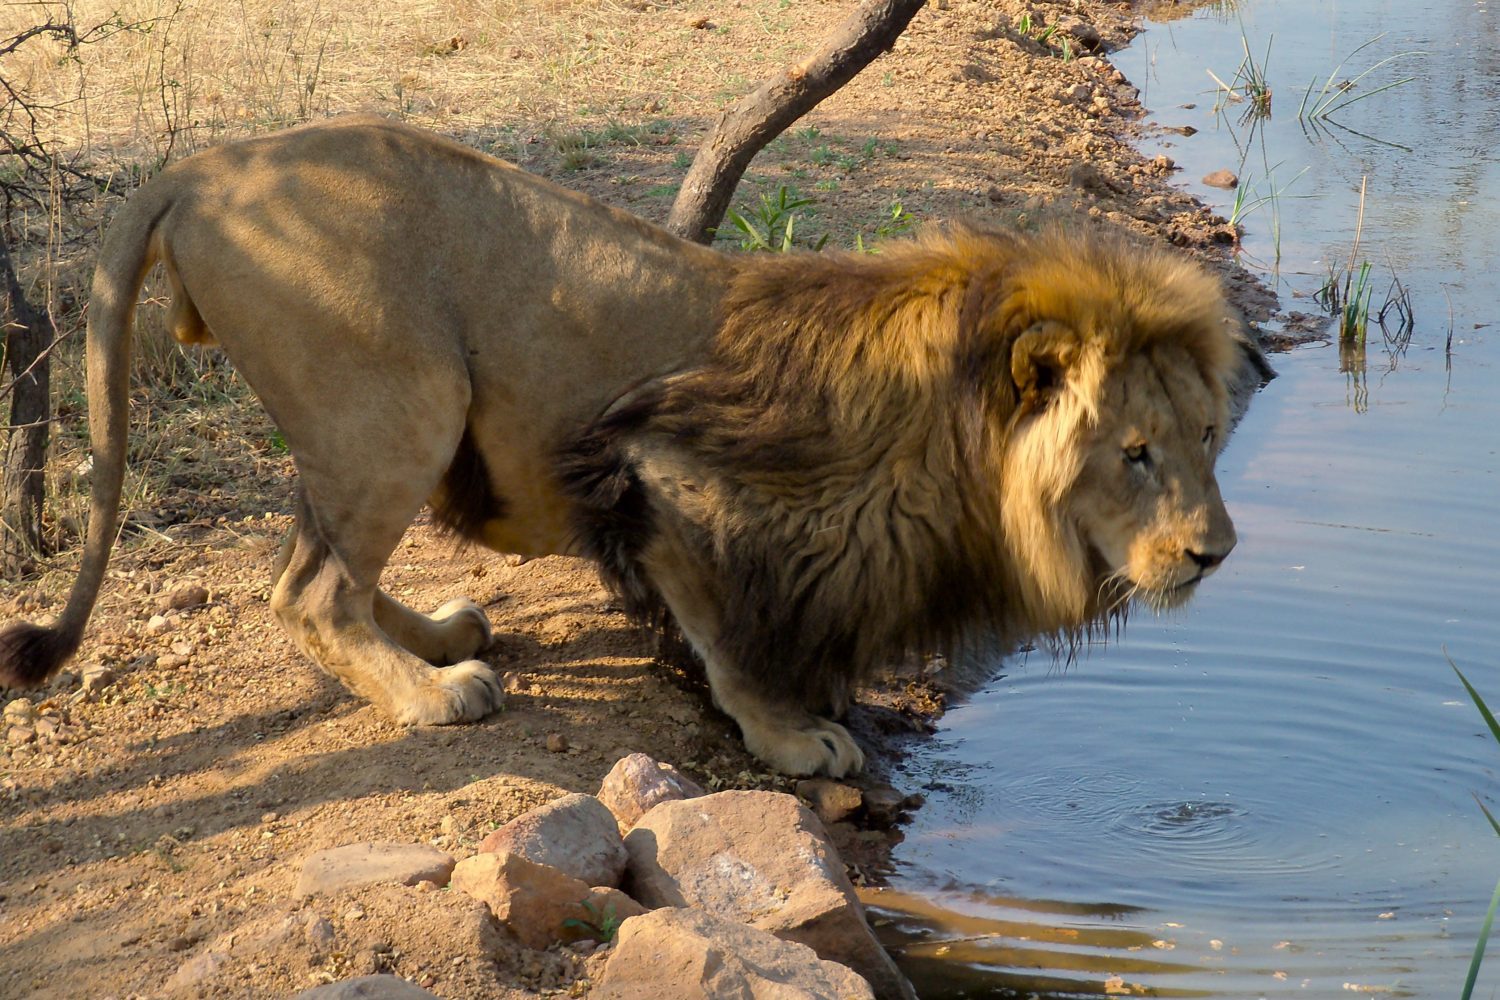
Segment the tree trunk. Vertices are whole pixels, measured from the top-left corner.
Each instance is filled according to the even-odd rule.
[[[670,231],[696,242],[707,243],[729,206],[733,193],[754,155],[790,125],[846,83],[894,43],[926,0],[867,0],[828,38],[819,50],[800,63],[790,66],[726,110],[707,141],[701,146],[675,200],[666,226]]]
[[[50,401],[49,397],[51,324],[43,314],[34,308],[24,295],[5,240],[0,235],[0,280],[3,284],[3,305],[5,364],[10,376],[11,406],[0,471],[0,578],[15,579],[33,572],[43,550],[42,517],[45,494],[44,468],[50,427]]]

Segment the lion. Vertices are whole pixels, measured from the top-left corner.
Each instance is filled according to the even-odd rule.
[[[586,555],[641,621],[674,621],[704,663],[713,701],[738,723],[749,752],[784,773],[844,776],[863,766],[862,749],[837,721],[853,686],[896,657],[982,634],[1013,643],[1039,636],[1078,637],[1140,603],[1156,609],[1181,605],[1237,541],[1213,471],[1228,431],[1242,330],[1214,280],[1184,259],[1094,233],[1021,234],[953,224],[877,254],[724,255],[458,144],[394,121],[359,115],[216,147],[176,163],[140,189],[114,219],[101,249],[88,310],[87,377],[94,460],[90,519],[78,577],[54,625],[13,624],[0,634],[0,683],[40,683],[79,647],[116,536],[125,460],[132,315],[147,271],[160,262],[170,289],[169,330],[182,343],[220,344],[279,426],[299,469],[297,519],[274,565],[271,609],[305,656],[402,725],[440,725],[481,719],[503,701],[494,671],[477,657],[492,637],[484,610],[463,599],[422,615],[378,588],[385,563],[423,503],[459,537],[505,553]]]

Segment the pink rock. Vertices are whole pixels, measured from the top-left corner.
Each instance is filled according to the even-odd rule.
[[[316,852],[304,861],[295,890],[298,898],[355,886],[384,882],[412,885],[425,880],[441,886],[447,884],[455,863],[451,856],[428,845],[363,842]]]
[[[481,852],[516,854],[538,864],[550,866],[584,882],[588,886],[618,886],[628,859],[614,815],[594,796],[573,793],[565,796],[522,815],[491,833],[478,845]]]
[[[810,949],[748,926],[691,909],[661,909],[625,922],[600,980],[590,996],[594,1000],[719,1000],[730,996],[742,1000],[870,1000],[874,996],[868,984],[849,968],[821,959]]]
[[[624,839],[630,855],[628,891],[647,907],[686,906],[744,922],[786,940],[809,945],[821,958],[847,965],[864,977],[881,1000],[915,1000],[915,993],[868,928],[863,911],[841,862],[816,816],[792,796],[775,792],[729,791],[693,799],[661,803],[640,820]]]
[[[525,947],[542,950],[556,943],[589,938],[607,939],[621,920],[646,912],[644,908],[619,890],[606,887],[595,888],[556,869],[510,853],[481,853],[458,863],[452,875],[451,887],[485,903],[496,917]]]
[[[704,790],[670,765],[657,761],[644,753],[632,753],[618,761],[604,779],[598,797],[616,818],[621,829],[628,830],[643,815],[660,802],[681,800],[705,795]]]

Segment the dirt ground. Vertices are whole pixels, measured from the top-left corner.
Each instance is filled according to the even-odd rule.
[[[4,693],[29,699],[40,721],[6,730],[0,776],[0,997],[162,996],[172,976],[216,941],[236,957],[221,967],[179,975],[180,995],[279,996],[334,978],[390,968],[450,998],[585,994],[591,966],[577,952],[526,953],[505,945],[457,898],[413,908],[411,895],[372,889],[319,903],[333,937],[307,944],[307,913],[291,894],[300,856],[355,840],[429,842],[462,857],[493,827],[566,791],[593,792],[618,757],[637,750],[674,764],[708,787],[790,787],[746,756],[730,722],[652,663],[653,640],[631,626],[586,564],[555,557],[523,563],[456,546],[419,520],[393,558],[384,584],[419,609],[465,594],[485,606],[498,636],[485,658],[507,677],[507,707],[479,724],[437,729],[399,729],[302,660],[267,611],[271,559],[289,523],[292,463],[264,418],[243,408],[243,392],[217,411],[198,397],[142,405],[152,415],[179,405],[201,415],[171,446],[150,445],[157,420],[137,429],[141,481],[84,649],[69,671],[43,691]],[[1129,3],[933,0],[894,49],[757,159],[737,204],[788,185],[812,199],[795,231],[847,248],[925,221],[964,217],[1032,226],[1045,218],[1087,216],[1185,247],[1219,268],[1247,313],[1263,318],[1273,302],[1234,262],[1233,230],[1174,188],[1170,164],[1146,161],[1127,144],[1140,126],[1134,88],[1109,65],[1107,50],[1125,43],[1140,12]],[[524,23],[479,25],[481,14],[463,6],[414,8],[402,33],[385,21],[379,72],[358,73],[348,23],[317,21],[322,65],[313,115],[359,107],[403,115],[521,162],[530,169],[659,221],[715,108],[815,43],[853,4],[714,0],[710,2],[534,3]],[[937,705],[897,683],[855,715],[855,731],[889,758]],[[204,144],[277,122],[252,121],[255,100],[219,80],[217,96],[206,83],[181,145]],[[71,580],[76,551],[58,554],[37,578],[0,585],[0,620],[56,614]],[[87,134],[93,152],[159,148],[165,132],[109,105],[120,96],[101,88],[96,118],[130,124]],[[878,882],[886,834],[840,830],[859,881]],[[82,458],[76,402],[65,406],[56,445],[59,484]],[[212,13],[189,5],[175,24],[177,44]],[[80,686],[84,667],[107,666],[114,679],[95,692]],[[57,301],[67,307],[67,269],[59,270]],[[85,265],[93,244],[85,234],[75,254]],[[77,530],[59,515],[58,538]]]

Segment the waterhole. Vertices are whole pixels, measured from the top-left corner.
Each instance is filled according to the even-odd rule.
[[[885,935],[927,1000],[952,997],[1457,995],[1500,867],[1500,844],[1473,800],[1477,794],[1495,810],[1497,748],[1447,663],[1450,656],[1490,700],[1500,703],[1500,351],[1495,337],[1500,241],[1500,31],[1481,0],[1346,4],[1242,0],[1155,23],[1112,60],[1140,87],[1151,118],[1142,151],[1174,159],[1180,183],[1244,225],[1243,260],[1276,287],[1285,309],[1319,313],[1315,295],[1332,271],[1369,260],[1376,308],[1394,286],[1406,290],[1415,324],[1395,336],[1372,324],[1362,345],[1315,344],[1273,358],[1281,375],[1260,393],[1220,462],[1220,481],[1242,541],[1189,607],[1168,617],[1134,616],[1124,635],[1062,668],[1044,652],[1006,659],[996,682],[945,717],[941,733],[909,761],[897,781],[929,795],[898,851],[894,888],[871,898]],[[1212,76],[1232,85],[1248,51],[1270,85],[1268,114],[1247,114],[1245,100],[1223,104]],[[1199,182],[1217,169],[1239,175],[1232,192]],[[1496,959],[1475,995],[1491,995],[1500,978]],[[1304,104],[1345,100],[1329,115],[1308,115]]]

